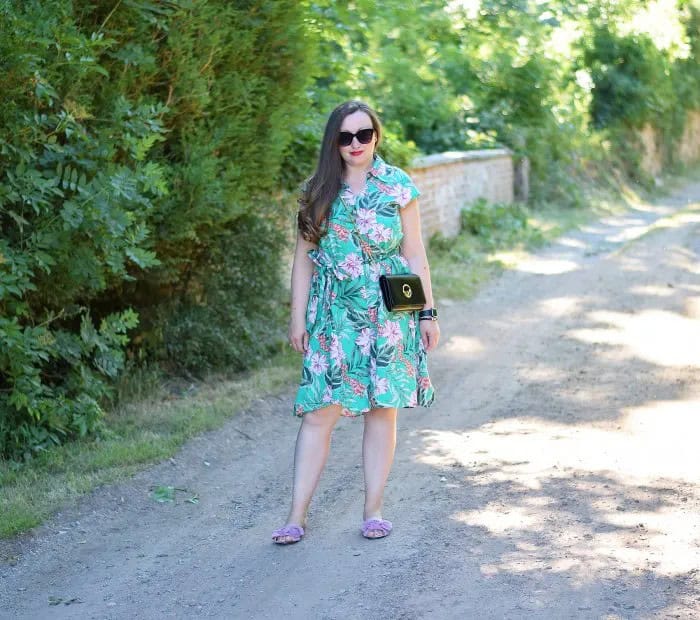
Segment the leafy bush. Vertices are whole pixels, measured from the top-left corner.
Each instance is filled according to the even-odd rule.
[[[266,358],[283,337],[281,325],[286,316],[286,288],[280,286],[280,261],[279,247],[285,242],[278,222],[262,220],[249,215],[239,219],[228,229],[222,230],[209,246],[207,278],[196,284],[197,292],[191,291],[183,301],[175,301],[173,308],[166,308],[167,320],[163,320],[164,340],[168,345],[168,357],[178,370],[198,375],[207,370],[222,368],[243,370]]]
[[[312,55],[307,51],[301,9],[294,1],[230,3],[223,0],[148,0],[107,3],[26,0],[0,5],[0,96],[3,107],[0,138],[0,457],[21,458],[71,437],[96,431],[125,358],[168,360],[178,368],[249,367],[279,333],[269,293],[279,289],[280,237],[276,202],[269,198],[279,183],[281,158],[295,124],[304,112],[302,97]],[[268,323],[253,337],[252,324],[256,319]],[[231,326],[237,323],[251,334],[245,338]]]
[[[158,161],[167,162],[171,189],[153,216],[151,225],[158,233],[155,249],[162,265],[113,294],[130,300],[140,311],[143,327],[137,337],[152,359],[165,361],[169,366],[196,372],[211,368],[246,368],[252,366],[280,329],[270,312],[270,292],[278,290],[280,255],[285,249],[285,236],[276,232],[288,214],[274,197],[283,178],[297,187],[303,178],[292,167],[282,173],[285,148],[300,135],[294,129],[305,115],[305,88],[314,56],[306,38],[302,7],[294,1],[232,3],[225,0],[212,0],[183,4],[167,23],[168,35],[156,49],[158,60],[157,71],[139,87],[171,101],[163,122],[168,130],[165,140],[156,146]],[[268,322],[264,338],[234,336],[234,325],[258,320]],[[253,272],[265,286],[249,281]],[[243,350],[246,345],[252,348],[247,356]]]
[[[649,121],[659,122],[677,102],[671,81],[668,58],[657,48],[648,36],[640,35],[620,36],[605,24],[595,29],[590,45],[584,52],[584,62],[590,69],[594,85],[591,114],[594,125],[598,127],[607,126],[622,121],[629,125],[638,127]]]
[[[496,248],[520,240],[531,242],[536,241],[540,233],[530,229],[528,222],[529,212],[526,206],[520,203],[489,203],[484,199],[479,199],[469,206],[463,209],[461,213],[461,231],[479,236],[487,248]]]
[[[83,34],[72,20],[65,2],[26,2],[17,7],[3,6],[0,36],[3,112],[0,122],[0,223],[0,343],[0,456],[21,457],[75,435],[84,435],[98,428],[103,403],[109,392],[109,383],[123,367],[127,332],[138,324],[135,312],[116,303],[107,311],[91,311],[90,303],[107,289],[157,264],[147,221],[156,201],[166,193],[163,168],[146,159],[151,147],[163,137],[162,105],[119,97],[98,106],[95,86],[107,73],[97,60],[109,44],[101,34]]]
[[[594,26],[592,36],[584,44],[583,61],[589,69],[595,87],[592,92],[591,115],[593,126],[606,131],[609,138],[622,152],[621,162],[628,175],[640,182],[648,184],[654,182],[640,166],[642,147],[638,136],[634,130],[649,124],[660,132],[663,159],[666,164],[676,161],[676,145],[683,132],[687,110],[697,105],[700,82],[700,68],[696,51],[698,47],[698,8],[690,5],[679,16],[679,22],[685,25],[689,54],[680,54],[674,50],[676,46],[660,49],[650,36],[642,33],[620,34],[615,24],[604,22]]]

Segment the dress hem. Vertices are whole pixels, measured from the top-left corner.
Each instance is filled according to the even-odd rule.
[[[331,406],[336,405],[342,406],[342,416],[355,418],[363,415],[375,409],[389,408],[404,409],[412,409],[421,407],[426,408],[430,408],[434,402],[434,398],[425,403],[418,403],[414,405],[380,404],[376,406],[365,409],[353,411],[342,405],[342,403],[335,401],[322,403],[318,405],[315,404],[310,407],[306,407],[299,411],[297,409],[300,405],[295,405],[291,415],[301,418],[306,414]]]

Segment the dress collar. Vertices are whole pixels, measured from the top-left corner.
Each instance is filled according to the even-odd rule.
[[[368,172],[371,175],[377,177],[384,175],[386,171],[386,164],[382,158],[375,153],[372,166]]]
[[[372,176],[378,178],[380,178],[387,173],[387,164],[379,155],[375,154],[373,158],[373,163],[371,168],[367,172],[367,177]],[[343,187],[349,187],[349,184],[344,181],[341,183]]]

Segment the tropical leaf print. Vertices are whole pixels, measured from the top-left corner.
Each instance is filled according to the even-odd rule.
[[[377,217],[394,218],[398,213],[398,207],[396,202],[393,201],[389,202],[382,202],[377,205],[376,209],[376,213]]]
[[[430,406],[434,398],[434,390],[429,378],[426,355],[417,333],[417,322],[411,313],[390,313],[383,307],[378,281],[381,274],[408,272],[408,264],[400,254],[402,233],[399,209],[419,194],[407,174],[377,157],[367,179],[366,190],[359,196],[353,195],[348,186],[343,187],[331,207],[327,231],[309,255],[315,265],[307,311],[307,328],[310,334],[309,349],[304,357],[301,380],[293,412],[298,415],[332,404],[342,405],[345,415],[359,415],[377,407],[399,407]]]

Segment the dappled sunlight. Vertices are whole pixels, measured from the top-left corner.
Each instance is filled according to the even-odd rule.
[[[629,202],[633,205],[632,212],[650,213],[657,215],[666,215],[675,211],[677,207],[673,205],[658,203],[653,204],[630,199]],[[608,221],[607,217],[602,221]]]
[[[654,285],[641,285],[639,286],[631,287],[628,291],[633,294],[645,296],[666,297],[672,296],[674,293],[674,289],[668,286]]]
[[[687,298],[684,302],[684,308],[683,313],[686,317],[697,320],[700,319],[700,296],[698,297],[693,297]],[[696,345],[700,347],[700,344]]]
[[[645,234],[649,231],[649,225],[643,222],[637,225],[628,224],[625,228],[614,234],[605,235],[605,240],[606,242],[618,244],[628,242],[637,239]]]
[[[471,432],[428,430],[423,432],[424,450],[417,460],[446,472],[446,486],[463,489],[465,506],[473,506],[472,496],[480,497],[480,486],[501,490],[483,505],[458,511],[450,517],[457,523],[482,529],[491,536],[508,540],[509,544],[502,554],[479,567],[485,576],[506,572],[519,573],[536,570],[565,571],[580,585],[619,571],[651,570],[668,575],[679,575],[697,567],[700,538],[700,514],[680,510],[689,501],[697,501],[695,486],[698,471],[697,438],[700,434],[700,394],[683,400],[648,402],[641,406],[623,409],[617,421],[573,426],[530,417],[513,418],[486,423]]]
[[[700,524],[698,515],[680,515],[673,505],[662,508],[658,513],[638,512],[628,514],[615,510],[602,510],[597,513],[598,522],[576,521],[571,514],[559,515],[554,511],[537,511],[524,507],[509,507],[506,515],[502,513],[503,508],[497,505],[482,511],[467,511],[454,516],[457,521],[473,527],[478,527],[493,535],[513,537],[537,534],[538,539],[546,539],[546,544],[534,545],[520,542],[499,558],[480,567],[484,576],[495,576],[502,572],[519,573],[538,571],[567,572],[573,579],[571,585],[577,587],[607,577],[614,578],[617,572],[631,573],[652,569],[655,573],[669,576],[685,574],[697,568],[698,554],[695,542]],[[551,521],[564,517],[567,521],[564,530],[553,530]],[[610,531],[595,531],[606,523],[610,525]],[[559,549],[560,553],[554,554],[552,549]]]
[[[519,370],[519,376],[527,381],[536,382],[559,382],[565,380],[567,376],[567,371],[561,368],[541,363],[539,364],[530,366]]]
[[[583,301],[580,297],[559,297],[542,300],[539,304],[540,311],[546,315],[552,317],[559,317],[572,314],[578,311]]]
[[[700,261],[698,258],[698,253],[683,249],[678,249],[674,254],[670,261],[669,261],[671,265],[685,270],[696,275],[700,275]]]
[[[683,211],[674,213],[668,216],[662,217],[655,221],[652,225],[648,227],[648,231],[656,231],[664,229],[672,229],[700,223],[700,211],[690,208]]]
[[[669,575],[680,575],[696,569],[698,564],[697,542],[700,531],[700,515],[681,513],[677,506],[689,497],[670,496],[655,510],[626,509],[618,503],[624,497],[625,489],[616,485],[614,479],[600,484],[608,493],[600,494],[598,501],[591,504],[593,518],[587,515],[582,518],[572,512],[568,505],[557,504],[540,508],[524,504],[519,505],[496,503],[487,505],[484,509],[461,512],[453,516],[456,521],[472,527],[478,527],[495,536],[521,539],[536,536],[548,542],[536,545],[518,540],[514,550],[505,553],[495,561],[481,565],[482,574],[495,575],[501,572],[521,572],[537,570],[567,571],[577,578],[579,585],[596,580],[617,570],[640,571],[651,568],[657,573]],[[561,492],[567,485],[560,480],[553,480],[553,488]],[[566,521],[566,527],[560,530],[552,527],[552,522],[560,520]],[[648,488],[649,492],[658,492],[664,489]],[[561,554],[552,554],[553,549],[561,550]]]
[[[621,271],[639,273],[649,273],[649,268],[645,261],[641,259],[634,257],[624,256],[626,257],[621,258],[619,264],[619,268]]]
[[[582,387],[572,388],[572,392],[569,396],[572,405],[577,405],[581,408],[590,408],[593,406],[598,406],[598,408],[610,408],[609,405],[615,397],[617,390],[613,384],[607,385],[597,384],[593,383],[588,387]]]
[[[618,360],[633,356],[664,367],[682,367],[692,365],[700,366],[700,322],[671,312],[659,310],[641,310],[632,315],[625,313],[606,311],[595,311],[590,314],[590,320],[606,327],[577,329],[566,332],[569,337],[590,344],[605,344],[623,348],[618,351]]]
[[[678,228],[682,226],[690,225],[700,223],[700,211],[695,208],[698,205],[693,205],[693,206],[682,211],[663,218],[657,221],[654,227],[669,228]]]
[[[484,352],[484,344],[477,338],[462,336],[453,336],[442,346],[442,350],[446,353],[461,355],[476,355]]]
[[[551,257],[544,255],[534,255],[523,252],[514,251],[512,252],[498,252],[494,254],[494,259],[502,263],[513,270],[523,272],[542,275],[555,275],[570,272],[580,269],[580,265],[576,262],[572,260],[555,257]]]
[[[554,245],[567,247],[577,249],[586,249],[587,245],[584,241],[570,237],[561,237],[554,242]]]
[[[683,25],[676,10],[677,6],[675,0],[652,0],[646,3],[639,3],[641,6],[632,15],[631,19],[625,23],[621,24],[620,29],[624,34],[641,33],[645,34],[653,41],[657,48],[670,51],[675,58],[687,58],[691,51],[690,46],[687,42]]]
[[[423,463],[441,467],[455,465],[476,468],[480,474],[480,484],[510,480],[529,488],[540,489],[540,475],[552,469],[592,472],[615,472],[624,480],[638,484],[649,483],[664,477],[693,482],[698,474],[697,438],[700,434],[700,397],[674,401],[658,401],[623,411],[620,421],[600,422],[584,426],[553,423],[537,418],[513,418],[485,424],[475,431],[462,433],[451,431],[425,430],[426,450],[418,459]],[[491,462],[498,462],[498,468],[488,469]]]

